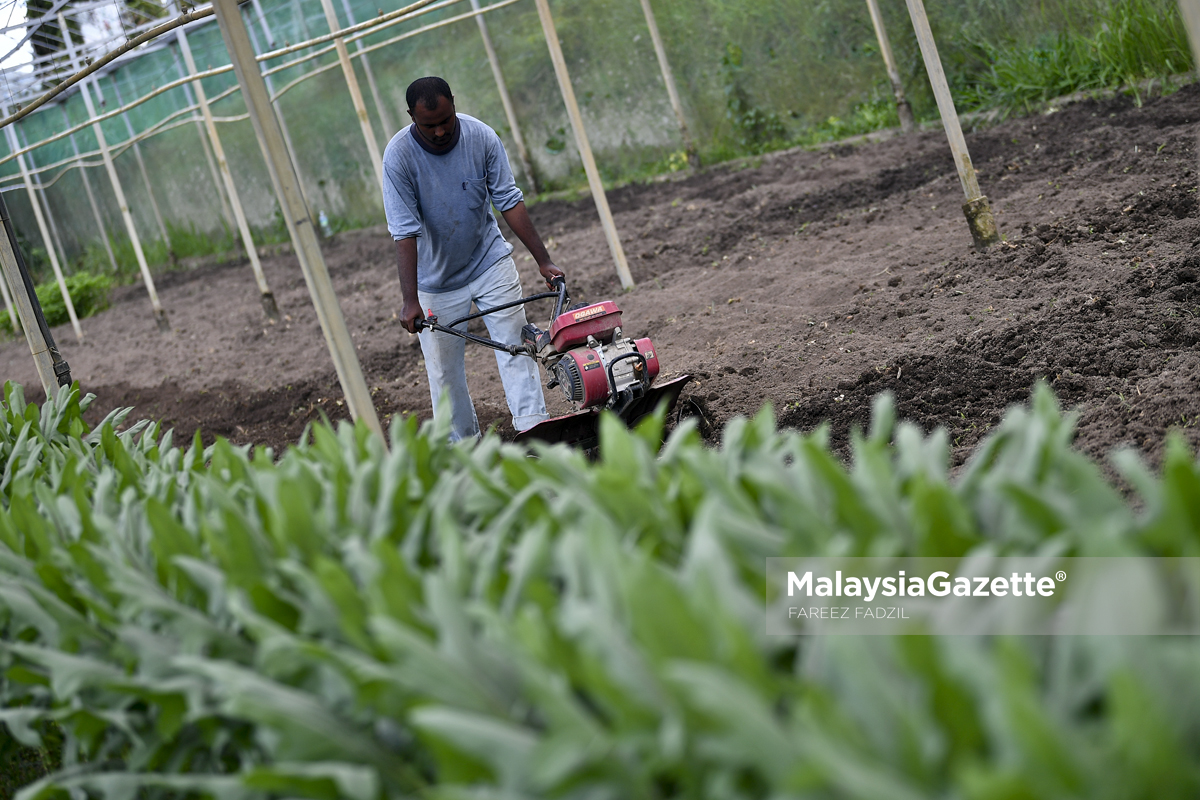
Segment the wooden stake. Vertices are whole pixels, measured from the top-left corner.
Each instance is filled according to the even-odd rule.
[[[36,369],[47,398],[53,398],[58,381],[55,371],[55,361],[51,353],[51,346],[38,322],[32,303],[29,290],[20,269],[15,243],[7,233],[11,224],[6,206],[0,194],[0,217],[3,221],[5,230],[0,231],[0,269],[14,301],[34,360]]]
[[[1179,10],[1188,36],[1195,65],[1200,69],[1200,0],[1178,0]]]
[[[363,67],[370,91],[372,95],[383,130],[383,141],[385,145],[397,130],[393,123],[388,107],[381,96],[367,55],[364,51],[365,47],[363,40],[360,38],[355,40],[356,50]],[[356,20],[349,0],[341,0],[348,21],[351,26],[357,25]]]
[[[343,39],[338,37],[335,41],[336,50],[354,109],[359,121],[360,127],[374,171],[376,179],[381,191],[383,187],[382,159],[367,112],[356,74]],[[336,33],[341,29],[331,0],[320,0],[331,32]]]
[[[940,60],[922,0],[906,0],[923,57],[966,199],[963,208],[977,250],[983,251],[1000,239],[988,199],[981,193],[946,78]]]
[[[1190,42],[1195,64],[1200,68],[1200,0],[1178,0],[1181,17],[1184,23]]]
[[[522,169],[533,193],[538,193],[537,182],[528,150],[519,126],[515,112],[489,32],[484,16],[479,12],[475,17],[503,107],[514,142]],[[478,0],[470,0],[472,10],[476,12],[480,11]]]
[[[232,228],[236,228],[236,221],[223,188],[223,183],[220,177],[207,135],[202,120],[196,120],[196,129],[220,205],[223,217],[227,225]],[[198,106],[198,102],[192,89],[191,82],[182,85],[187,106]],[[181,59],[178,68],[181,77],[187,78],[189,74]]]
[[[603,228],[622,287],[628,290],[634,288],[634,283],[607,200],[604,188],[590,146],[571,82],[570,77],[547,0],[536,0],[537,9],[560,89],[574,133],[577,145],[595,204],[600,215]]]
[[[8,282],[1,273],[0,276],[0,296],[2,294],[5,307],[9,315],[10,324],[15,335],[21,332],[18,316],[14,308],[12,298],[9,292],[8,286]]]
[[[62,242],[46,189],[39,176],[35,185],[41,200],[43,211],[50,228],[51,234],[58,251],[62,256],[63,263],[68,261],[66,249]],[[25,147],[27,140],[22,141],[21,130],[14,125],[18,144],[22,145],[22,148],[29,150],[26,154],[31,168],[31,174],[38,174],[38,167],[35,156],[32,150]]]
[[[87,172],[88,167],[80,160],[79,171],[92,212],[97,225],[102,243],[107,254],[113,271],[117,272],[118,268],[105,225],[96,200]],[[60,106],[66,126],[69,130],[72,126],[65,104]],[[69,137],[73,152],[77,159],[81,156],[73,133]]]
[[[278,320],[279,314],[277,304],[266,280],[253,238],[226,157],[201,80],[196,79],[193,85],[196,98],[204,120],[205,127],[232,210],[243,245],[249,259],[260,294],[262,307],[269,320]],[[185,30],[182,26],[176,30],[177,41],[188,74],[194,76],[197,71]]]
[[[901,127],[902,133],[910,133],[914,127],[914,120],[910,104],[908,103],[878,3],[878,0],[867,0],[868,8],[880,48],[881,55],[885,63],[886,70],[893,89],[895,101]]]
[[[172,252],[170,238],[165,225],[161,210],[154,194],[138,141],[127,112],[121,115],[130,138],[132,146],[144,183],[146,190],[160,234],[169,251]],[[110,76],[118,106],[124,106],[124,104],[115,75]]]
[[[170,331],[170,326],[165,312],[160,303],[121,183],[116,171],[103,131],[99,123],[93,123],[93,130],[98,142],[102,157],[128,233],[142,277],[147,289],[151,302],[155,319],[160,331],[165,333]],[[83,99],[90,119],[94,119],[96,114],[86,80],[80,84],[80,93]],[[68,34],[64,38],[73,71],[79,71],[80,67],[72,37]],[[58,16],[61,31],[69,31],[61,11]]]
[[[23,155],[19,155],[17,160],[20,173],[31,204],[33,208],[35,218],[43,241],[72,326],[78,341],[83,342],[84,336],[62,272],[60,263],[53,243]],[[14,129],[14,124],[4,128],[9,147],[15,152],[20,149]]]
[[[312,204],[302,179],[299,179],[300,172],[296,157],[296,150],[292,142],[288,126],[282,112],[281,106],[274,96],[273,81],[269,75],[263,75],[264,84],[271,100],[272,111],[276,119],[282,136],[288,159],[292,164],[298,178],[299,190],[306,206],[311,212]],[[258,48],[258,41],[252,26],[247,26],[243,19],[243,27],[247,32],[253,53],[256,57],[263,51]],[[270,48],[271,34],[266,25],[266,19],[261,10],[261,6],[257,6],[262,25],[267,34],[268,46],[266,50]],[[268,65],[264,62],[259,68],[257,60],[253,62],[260,70],[265,70]]]
[[[698,154],[691,138],[673,74],[666,53],[653,10],[648,0],[640,0],[642,6],[662,75],[672,107],[678,122],[688,163],[693,169],[700,166]]]
[[[267,21],[265,13],[260,0],[251,0],[252,6],[259,19],[267,45],[268,49],[273,49],[276,45],[276,41]]]
[[[321,252],[309,209],[300,190],[300,183],[287,149],[244,23],[235,0],[215,0],[214,6],[225,44],[233,62],[258,140],[262,149],[284,218],[352,417],[363,420],[369,429],[386,442],[348,329]]]

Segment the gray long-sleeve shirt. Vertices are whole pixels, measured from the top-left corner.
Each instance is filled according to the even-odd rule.
[[[469,115],[457,114],[460,131],[455,147],[443,154],[431,154],[416,141],[410,124],[390,140],[383,155],[383,199],[389,230],[395,240],[417,237],[417,281],[419,290],[436,293],[455,290],[469,283],[498,261],[512,253],[512,247],[501,234],[490,206],[506,212],[524,199],[514,179],[502,141],[490,127]]]

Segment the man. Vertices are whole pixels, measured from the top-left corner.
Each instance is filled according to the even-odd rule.
[[[402,301],[400,322],[411,334],[419,331],[427,309],[446,322],[468,314],[472,301],[483,310],[521,298],[522,292],[510,245],[501,234],[489,207],[494,204],[531,254],[547,284],[564,274],[551,260],[527,213],[521,191],[516,187],[504,147],[495,131],[477,119],[456,113],[450,86],[438,76],[416,79],[407,89],[406,99],[412,124],[393,136],[383,155],[383,196],[389,230],[397,244]],[[466,382],[465,339],[425,329],[420,336],[435,414],[446,391],[450,408],[451,441],[479,436],[479,427]],[[514,427],[521,432],[548,418],[536,363],[531,358],[495,353]],[[518,344],[526,318],[523,305],[483,317],[492,339]]]

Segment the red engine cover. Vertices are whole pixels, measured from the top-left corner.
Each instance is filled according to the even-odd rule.
[[[621,325],[621,312],[613,301],[605,301],[562,314],[550,326],[550,335],[554,348],[561,353],[584,344],[591,335],[603,344],[611,340],[614,330]]]
[[[589,348],[584,348],[571,351],[565,354],[565,358],[573,359],[577,366],[582,380],[583,392],[583,398],[580,402],[580,408],[587,408],[604,403],[608,400],[610,392],[608,380],[604,365],[596,351]]]
[[[653,345],[649,338],[644,338],[633,341],[638,352],[645,356],[646,360],[646,366],[649,380],[652,381],[657,377],[660,371],[660,363]]]

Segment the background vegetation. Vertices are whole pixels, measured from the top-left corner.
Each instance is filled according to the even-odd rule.
[[[82,271],[66,277],[65,282],[78,318],[82,319],[108,307],[109,293],[113,285],[113,278],[107,275],[95,274]],[[70,321],[60,288],[54,279],[35,285],[35,291],[48,324],[52,326],[64,325]],[[12,323],[7,309],[0,309],[0,336],[6,335],[12,332]]]
[[[94,797],[565,798],[1194,798],[1200,790],[1200,644],[1191,637],[768,637],[763,634],[764,557],[787,555],[935,555],[1056,551],[1078,555],[1200,555],[1200,463],[1175,440],[1158,479],[1128,453],[1115,461],[1137,495],[1127,500],[1070,443],[1073,421],[1042,386],[1028,408],[1011,410],[955,481],[947,478],[947,436],[894,422],[888,397],[878,400],[869,435],[856,437],[849,466],[828,451],[827,432],[776,431],[769,411],[728,425],[720,449],[706,447],[686,423],[658,453],[661,419],[632,432],[606,418],[599,462],[562,447],[540,447],[536,459],[489,436],[478,447],[448,446],[444,429],[397,420],[388,452],[364,428],[316,426],[307,442],[281,455],[195,441],[180,448],[152,423],[129,424],[118,411],[89,432],[76,393],[40,408],[24,404],[20,387],[7,386],[0,426],[0,776],[50,772],[21,791],[22,800],[85,792]]]
[[[699,153],[706,163],[859,134],[898,124],[866,4],[862,0],[653,0]],[[962,0],[929,0],[928,13],[960,109],[1024,113],[1048,98],[1187,73],[1192,64],[1175,0]],[[600,168],[609,182],[634,180],[685,167],[681,144],[639,4],[633,0],[556,0],[551,4]],[[338,69],[293,88],[280,101],[310,204],[342,229],[382,223],[382,209],[367,152]],[[533,5],[524,2],[487,16],[543,191],[578,188],[583,176]],[[391,128],[405,124],[403,91],[413,76],[443,74],[455,89],[459,110],[489,121],[514,149],[475,24],[469,19],[370,54]],[[195,125],[184,125],[143,144],[156,196],[172,227],[173,251],[178,258],[235,248]],[[78,170],[71,170],[48,191],[69,257],[81,267],[95,272],[107,261]],[[267,231],[276,228],[275,203],[250,122],[221,124],[221,135],[252,225]],[[882,11],[917,118],[931,121],[937,115],[904,2],[883,0]],[[171,46],[147,53],[100,83],[109,98],[113,80],[127,99],[182,74],[178,51]],[[277,43],[300,40],[327,31],[319,0],[265,0],[266,18]],[[132,153],[116,159],[147,252],[160,266],[169,264]],[[195,29],[189,36],[200,67],[229,63],[215,23]],[[131,111],[133,127],[142,130],[188,102],[180,90]],[[108,233],[119,242],[124,230],[103,171],[90,169]],[[56,109],[21,121],[22,139],[33,142],[63,128],[62,112]],[[19,230],[37,232],[23,191],[7,195]],[[37,164],[69,158],[72,146],[66,141],[33,151]],[[328,54],[275,75],[276,88],[330,59]],[[104,123],[107,140],[119,144],[128,136],[122,119]],[[391,137],[367,91],[372,121],[381,146]],[[236,94],[213,108],[220,117],[245,113]],[[464,12],[463,3],[421,18],[408,29]],[[351,0],[357,21],[376,15],[379,3]],[[210,97],[234,83],[231,74],[205,80]],[[65,102],[73,123],[87,118],[78,95]],[[245,13],[260,47],[265,46],[262,28],[247,6]],[[88,129],[75,135],[80,149],[92,149],[95,139]],[[368,45],[396,34],[402,27],[368,37]]]

